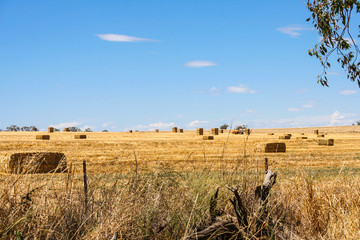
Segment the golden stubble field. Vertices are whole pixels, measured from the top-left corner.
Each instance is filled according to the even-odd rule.
[[[330,167],[343,166],[356,167],[360,166],[360,126],[345,126],[343,127],[302,128],[274,129],[254,129],[250,136],[230,134],[228,130],[215,136],[215,140],[203,140],[202,136],[197,136],[195,130],[182,133],[173,133],[169,131],[151,132],[115,132],[103,133],[98,132],[86,133],[88,139],[73,139],[76,133],[64,132],[47,133],[37,132],[0,132],[0,157],[4,160],[10,153],[21,152],[62,152],[67,156],[68,165],[72,164],[76,171],[80,171],[82,161],[87,161],[89,172],[125,172],[134,170],[136,167],[138,171],[147,171],[165,165],[181,171],[206,169],[211,170],[220,170],[224,168],[232,168],[241,161],[249,168],[262,164],[264,158],[268,157],[273,168],[306,167]],[[271,142],[285,142],[287,147],[286,153],[264,153],[264,145]],[[334,146],[319,146],[317,142],[318,138],[313,129],[317,129],[326,134],[324,139],[331,138],[335,140]],[[35,140],[36,134],[50,134],[51,140]],[[293,137],[289,140],[280,140],[279,136],[287,133],[291,133]],[[211,130],[205,130],[203,135],[211,135]],[[301,136],[309,137],[307,139],[295,139]],[[275,133],[269,136],[268,133]]]
[[[246,227],[237,226],[232,235],[240,234],[245,239],[360,239],[360,126],[339,127],[278,129],[254,129],[250,135],[233,135],[228,132],[215,136],[215,140],[203,140],[203,136],[196,135],[196,131],[187,131],[183,133],[155,132],[86,133],[88,139],[74,139],[76,133],[50,132],[51,140],[36,140],[36,135],[49,133],[18,132],[0,132],[0,162],[4,163],[13,152],[61,152],[65,154],[71,170],[64,173],[34,174],[9,174],[0,169],[0,239],[109,239],[116,231],[119,235],[118,239],[188,239],[195,233],[213,223],[209,208],[216,189],[220,190],[216,210],[220,214],[219,219],[236,215],[229,199],[233,196],[227,187],[236,187],[247,209],[249,223],[259,220],[253,191],[264,180],[264,158],[268,158],[271,170],[278,172],[278,178],[271,192],[265,222],[260,226],[253,224]],[[273,142],[286,142],[287,153],[264,153],[264,144]],[[326,134],[324,139],[335,139],[335,146],[319,146],[314,129]],[[88,194],[86,199],[81,162],[87,161]],[[292,134],[291,140],[279,140],[280,135]],[[211,135],[211,130],[206,130],[203,135]],[[295,139],[304,136],[309,139]]]

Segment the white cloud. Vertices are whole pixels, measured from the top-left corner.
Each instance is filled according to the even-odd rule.
[[[207,121],[202,121],[196,120],[191,122],[186,126],[191,127],[195,127],[201,125],[207,124],[209,122]]]
[[[294,25],[290,26],[282,27],[275,29],[277,30],[292,37],[293,38],[297,38],[300,34],[301,36],[301,31],[308,30],[312,30],[312,28],[308,28],[303,26],[297,25]]]
[[[298,94],[302,94],[310,92],[309,91],[309,89],[307,88],[302,88],[304,89],[300,89],[295,92]]]
[[[340,91],[339,94],[344,95],[350,95],[355,94],[358,92],[355,90],[342,90],[344,91]]]
[[[297,108],[288,108],[289,113],[290,112],[294,112],[301,111],[301,109]]]
[[[136,126],[132,129],[139,130],[145,130],[149,131],[157,129],[167,129],[176,125],[172,122],[168,123],[158,122],[156,123],[151,123],[146,125],[142,124]]]
[[[315,107],[311,104],[305,104],[301,106],[303,107],[301,108],[307,109]]]
[[[72,122],[65,122],[57,124],[53,124],[49,126],[60,129],[62,128],[71,127],[76,127],[82,124],[82,122],[79,122],[76,121]]]
[[[236,93],[240,93],[244,94],[249,93],[253,94],[257,92],[256,91],[252,89],[251,90],[248,86],[241,84],[238,86],[231,86],[227,88],[228,92]]]
[[[214,62],[208,61],[204,61],[198,60],[196,61],[192,61],[188,62],[183,66],[191,68],[197,68],[213,66],[217,66],[218,64]]]
[[[140,38],[131,36],[117,34],[113,34],[109,33],[111,34],[97,34],[97,36],[101,39],[106,41],[117,42],[147,42],[156,41],[156,40],[144,38]]]

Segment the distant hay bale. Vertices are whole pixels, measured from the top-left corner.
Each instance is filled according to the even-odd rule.
[[[224,130],[222,129],[218,130],[221,132],[219,133],[224,133]]]
[[[130,130],[129,129],[129,133],[132,133],[134,131]]]
[[[70,129],[69,128],[65,128],[64,127],[63,132],[70,132]]]
[[[214,136],[203,136],[203,140],[214,140]]]
[[[87,135],[82,134],[78,134],[74,136],[76,140],[77,139],[86,139],[87,137]]]
[[[50,140],[50,135],[36,135],[36,140]]]
[[[292,137],[292,134],[284,134],[291,137]]]
[[[296,137],[296,139],[309,139],[306,137]]]
[[[53,133],[54,132],[54,128],[52,127],[48,127],[48,133]]]
[[[212,133],[212,134],[217,135],[219,134],[219,129],[217,128],[213,128],[211,129]]]
[[[179,133],[183,133],[183,129],[179,129],[179,131],[178,129]]]
[[[159,132],[159,129],[156,129],[155,132]]]
[[[279,136],[279,139],[291,139],[291,136],[287,135],[283,135],[285,136]]]
[[[177,133],[177,129],[178,131],[177,127],[173,127],[172,130],[172,132]]]
[[[265,152],[268,153],[287,152],[286,151],[286,144],[284,143],[267,143],[265,146]]]
[[[203,135],[203,128],[197,128],[197,135]]]
[[[251,131],[251,129],[245,129],[245,133],[246,135],[250,135]]]
[[[66,158],[63,153],[55,152],[34,152],[30,153],[15,153],[11,154],[8,158],[4,158],[2,162],[4,164],[4,168],[7,173],[23,174],[24,173],[39,173],[58,172],[62,172],[66,170]]]
[[[319,130],[314,130],[314,134],[317,134],[315,135],[319,134]]]
[[[319,145],[333,146],[334,144],[334,139],[319,139],[318,142]]]
[[[323,134],[318,134],[317,137],[325,137],[325,135]]]
[[[303,133],[301,133],[301,135],[306,135]]]
[[[274,133],[268,133],[268,135],[274,135]]]

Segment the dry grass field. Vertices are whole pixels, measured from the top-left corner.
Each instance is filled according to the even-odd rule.
[[[220,186],[217,208],[222,217],[236,215],[229,201],[233,194],[225,187],[237,187],[249,213],[255,210],[254,189],[264,180],[264,157],[268,158],[271,170],[278,172],[278,179],[271,192],[269,200],[270,209],[263,227],[266,231],[258,232],[258,227],[238,228],[234,239],[360,239],[360,126],[337,127],[277,129],[254,129],[249,136],[231,134],[227,131],[215,136],[215,140],[205,140],[194,131],[175,133],[170,131],[121,133],[86,133],[87,139],[74,139],[75,133],[67,132],[43,133],[50,135],[50,140],[35,140],[38,133],[26,132],[0,132],[0,228],[0,239],[68,239],[110,239],[115,232],[119,233],[118,239],[186,239],[196,232],[210,225],[209,201]],[[6,174],[4,164],[13,152],[60,152],[65,154],[69,170],[63,173],[33,174]],[[286,142],[286,153],[264,153],[264,145],[273,142]],[[87,162],[89,190],[88,204],[85,208],[82,168],[83,160]],[[325,135],[324,139],[334,139],[334,146],[319,146],[315,128]],[[283,140],[278,137],[288,133],[292,134],[291,140]],[[249,219],[255,219],[257,214],[249,214]],[[211,135],[211,130],[206,130],[203,135]]]

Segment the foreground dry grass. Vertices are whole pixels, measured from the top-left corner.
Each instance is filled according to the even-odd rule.
[[[232,197],[226,186],[239,186],[241,195],[250,211],[254,206],[254,188],[263,181],[263,158],[269,156],[271,168],[279,173],[278,181],[272,190],[270,197],[269,223],[277,223],[270,226],[274,238],[281,236],[276,233],[281,232],[288,239],[360,239],[360,190],[359,186],[360,174],[360,128],[356,126],[318,129],[327,133],[327,137],[335,139],[335,146],[330,147],[317,145],[313,129],[273,129],[255,130],[249,137],[224,134],[215,137],[215,141],[204,141],[192,131],[176,134],[167,132],[153,133],[90,133],[87,140],[75,140],[72,133],[53,133],[50,141],[36,141],[33,133],[0,133],[0,152],[2,159],[12,152],[33,151],[63,151],[75,170],[65,174],[0,175],[0,237],[4,239],[16,239],[14,231],[18,231],[17,240],[24,236],[28,239],[109,239],[114,232],[119,232],[120,239],[181,239],[210,224],[209,203],[217,187],[220,187],[220,197],[217,208],[226,215],[235,215],[228,198]],[[261,151],[263,143],[277,141],[280,134],[291,133],[296,137],[303,132],[310,138],[306,140],[287,140],[287,154],[266,154]],[[82,174],[80,163],[87,159],[89,172],[89,204],[85,212]],[[273,136],[266,135],[269,132],[275,132]],[[256,238],[250,234],[247,238]]]

